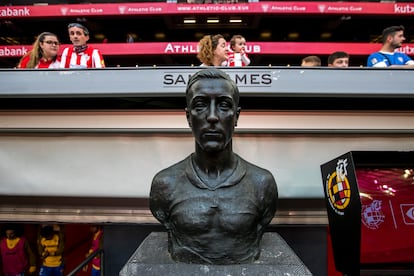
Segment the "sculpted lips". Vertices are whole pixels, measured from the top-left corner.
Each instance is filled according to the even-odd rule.
[[[222,137],[222,133],[218,131],[210,130],[206,130],[208,131],[204,131],[203,134],[204,137],[210,139],[217,139]]]

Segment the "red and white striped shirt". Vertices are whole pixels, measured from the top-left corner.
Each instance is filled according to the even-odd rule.
[[[35,69],[55,69],[59,68],[60,64],[60,59],[58,58],[55,59],[57,60],[49,60],[42,58],[38,61],[40,62],[35,66]],[[28,54],[22,58],[20,65],[19,63],[18,68],[27,68],[28,63],[30,60],[30,54]]]
[[[64,48],[61,59],[60,68],[105,68],[104,60],[99,50],[89,46],[83,51],[78,53],[74,51],[73,47]]]

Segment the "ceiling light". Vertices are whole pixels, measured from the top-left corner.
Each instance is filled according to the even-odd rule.
[[[263,31],[260,35],[261,38],[263,39],[267,39],[271,37],[272,35],[273,34],[269,31]]]
[[[298,39],[299,37],[299,33],[297,32],[292,32],[288,34],[288,38],[294,40],[294,39]]]
[[[325,32],[321,34],[321,39],[327,39],[331,38],[332,34],[329,32]]]
[[[196,23],[196,19],[191,18],[187,18],[183,20],[183,23],[186,24],[195,24]]]
[[[155,38],[159,40],[165,39],[165,33],[159,32],[157,33],[155,33]]]
[[[101,33],[98,33],[94,35],[94,38],[98,40],[103,40],[105,37],[105,35]]]
[[[215,23],[219,23],[219,19],[217,18],[209,18],[208,20],[207,18],[207,23],[213,23],[214,24]]]
[[[242,19],[231,19],[230,18],[229,23],[242,23]]]

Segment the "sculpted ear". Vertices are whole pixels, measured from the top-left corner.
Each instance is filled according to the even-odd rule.
[[[240,115],[241,109],[241,107],[238,107],[236,110],[235,118],[235,122],[234,126],[237,126],[238,120]]]
[[[186,118],[189,126],[191,128],[192,127],[190,119],[190,114],[188,109],[186,106],[185,110],[186,114]]]

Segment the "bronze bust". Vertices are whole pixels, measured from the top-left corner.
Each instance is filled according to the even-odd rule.
[[[176,261],[188,263],[215,264],[232,264],[251,263],[260,256],[260,242],[265,229],[274,216],[277,206],[278,193],[276,183],[273,176],[269,171],[248,162],[232,151],[232,138],[240,113],[238,88],[225,72],[213,67],[209,67],[199,71],[190,78],[186,90],[186,117],[195,139],[195,151],[183,160],[157,173],[153,179],[150,195],[150,208],[153,215],[166,227],[168,234],[168,248],[172,258]]]

